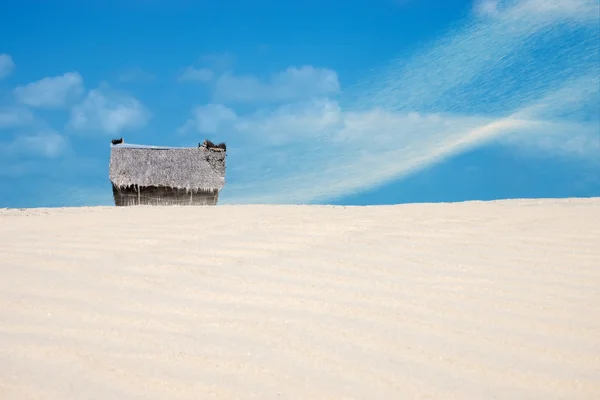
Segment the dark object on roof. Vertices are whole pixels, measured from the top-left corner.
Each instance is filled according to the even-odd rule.
[[[113,146],[114,145],[125,143],[124,142],[123,138],[119,138],[121,139],[114,139],[111,141]]]
[[[226,144],[224,143],[215,144],[211,141],[207,139],[201,144],[199,143],[198,147],[205,147],[208,149],[220,149],[224,151],[226,151]]]

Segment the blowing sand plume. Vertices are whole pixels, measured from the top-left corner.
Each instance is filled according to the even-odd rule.
[[[364,207],[292,206],[145,207],[0,210],[0,398],[4,400],[47,399],[487,399],[600,399],[600,198],[561,200],[526,200]]]

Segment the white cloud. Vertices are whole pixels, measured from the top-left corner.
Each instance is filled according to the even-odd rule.
[[[215,76],[215,74],[211,69],[207,68],[201,68],[187,67],[178,77],[178,81],[182,82],[189,81],[196,81],[204,83],[207,83],[213,80]]]
[[[214,94],[215,101],[225,103],[279,102],[286,102],[313,97],[325,96],[335,94],[341,89],[336,72],[329,69],[310,66],[302,66],[300,67],[290,67],[283,71],[272,75],[267,80],[261,80],[253,76],[235,75],[231,73],[226,73],[218,77],[215,83]]]
[[[109,86],[104,84],[96,89],[90,91],[86,97],[81,103],[74,106],[71,111],[71,117],[67,127],[77,130],[82,131],[102,132],[108,134],[118,134],[123,131],[128,130],[134,130],[145,126],[151,117],[151,114],[141,102],[133,96],[112,90]]]
[[[47,77],[35,82],[15,88],[14,92],[18,100],[22,103],[31,107],[52,108],[59,108],[67,106],[78,99],[84,93],[83,80],[80,74],[76,72],[69,72],[60,76],[52,77]]]
[[[412,54],[403,54],[371,80],[342,93],[340,102],[322,97],[242,114],[229,110],[226,124],[213,125],[220,140],[227,140],[230,150],[229,182],[222,196],[223,202],[256,203],[300,203],[322,201],[372,187],[431,165],[457,153],[490,141],[501,141],[526,151],[580,158],[592,163],[599,163],[597,137],[600,130],[600,78],[597,73],[597,60],[600,55],[599,27],[589,16],[593,0],[560,0],[550,5],[540,0],[500,2],[495,18],[477,18]],[[245,87],[262,88],[251,80]],[[591,15],[598,15],[598,4],[593,9]],[[298,99],[293,96],[281,96],[289,101]]]
[[[514,15],[532,15],[540,16],[544,15],[554,20],[558,17],[562,19],[573,18],[577,20],[586,20],[594,22],[598,21],[598,9],[599,5],[597,0],[555,0],[551,1],[543,0],[504,0],[503,2],[510,6],[514,6]]]
[[[28,154],[50,158],[55,158],[61,156],[69,150],[69,142],[65,137],[52,130],[44,130],[35,134],[29,135],[19,135],[10,143],[3,146],[3,152],[12,155]]]
[[[580,124],[568,123],[559,123],[537,122],[531,128],[528,132],[511,132],[507,135],[501,138],[502,142],[512,145],[520,152],[530,155],[541,155],[559,157],[566,157],[570,158],[574,157],[594,163],[600,163],[600,126],[594,123]]]
[[[199,62],[215,71],[222,71],[230,69],[232,67],[236,60],[235,56],[230,53],[225,52],[221,53],[216,53],[206,54],[201,56]]]
[[[341,126],[343,117],[340,106],[335,102],[326,98],[317,98],[302,102],[285,104],[272,109],[261,109],[248,115],[237,115],[235,111],[222,104],[210,104],[194,108],[191,119],[185,123],[180,132],[196,131],[207,134],[215,134],[234,133],[241,136],[251,138],[260,132],[262,144],[276,145],[305,140],[315,133],[321,136],[326,132],[333,132]]]
[[[202,67],[190,66],[187,67],[177,75],[177,80],[180,82],[192,81],[204,83],[209,83],[213,81],[217,75],[231,68],[235,60],[234,56],[228,53],[215,53],[211,54],[206,54],[199,58],[198,64],[204,65]]]
[[[596,14],[598,5],[597,0],[554,0],[550,1],[546,0],[474,0],[473,7],[475,14],[485,16],[499,16],[501,13],[506,14],[511,18],[528,18],[530,21],[532,16],[539,19],[538,22],[542,22],[543,17],[548,17],[552,20],[556,20],[556,15],[560,13],[562,19],[572,18],[579,19],[597,20]]]
[[[119,81],[124,82],[150,82],[154,81],[156,77],[155,74],[146,71],[140,68],[135,68],[122,72],[118,77]]]
[[[476,0],[474,4],[474,10],[477,15],[486,16],[496,16],[499,12],[499,0]]]
[[[22,126],[27,124],[33,122],[34,118],[32,113],[28,109],[19,107],[6,107],[4,108],[0,108],[0,129],[4,129]]]
[[[231,109],[221,104],[210,104],[202,106],[195,107],[192,113],[192,118],[188,120],[184,126],[179,129],[179,133],[185,133],[191,131],[197,131],[201,133],[213,134],[222,130],[223,128],[228,126],[237,119],[236,113]]]
[[[259,111],[238,120],[234,127],[235,131],[248,135],[260,134],[264,143],[279,145],[301,141],[307,142],[316,137],[326,138],[343,128],[344,118],[341,108],[336,102],[325,98],[318,98],[301,102],[281,105],[271,112]]]
[[[600,143],[597,137],[598,125],[593,123],[557,122],[528,119],[517,113],[500,118],[454,115],[389,112],[381,109],[360,112],[342,111],[337,102],[331,101],[328,105],[318,108],[311,104],[305,104],[303,113],[299,111],[301,104],[296,104],[294,110],[282,107],[267,114],[257,113],[236,116],[234,121],[216,132],[218,137],[229,141],[231,149],[237,149],[242,153],[228,171],[235,175],[234,183],[229,184],[223,201],[241,203],[281,203],[321,201],[392,179],[401,177],[445,158],[493,140],[500,140],[524,150],[556,155],[576,156],[594,162],[600,152]],[[258,175],[261,179],[261,188],[254,182]],[[277,154],[278,149],[284,149],[282,154]]]
[[[0,79],[4,79],[5,78],[11,74],[15,68],[15,64],[12,58],[9,54],[2,53],[1,55],[0,53]]]
[[[299,67],[292,66],[280,72],[273,74],[266,79],[262,79],[251,75],[237,75],[230,71],[219,74],[208,68],[200,68],[188,67],[178,77],[178,81],[196,81],[212,85],[214,103],[226,104],[235,103],[282,103],[317,97],[333,95],[339,92],[340,86],[337,74],[334,70],[307,65]]]

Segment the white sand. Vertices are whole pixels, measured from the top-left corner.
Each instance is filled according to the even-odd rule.
[[[350,399],[495,399],[600,399],[600,198],[563,200],[534,200],[357,208],[293,206],[254,206],[44,209],[0,211],[0,399]]]

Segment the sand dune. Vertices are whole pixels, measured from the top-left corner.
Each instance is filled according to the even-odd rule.
[[[395,399],[600,399],[600,203],[600,199],[535,200],[371,207],[261,206],[36,209],[0,210],[0,399],[7,399]]]

